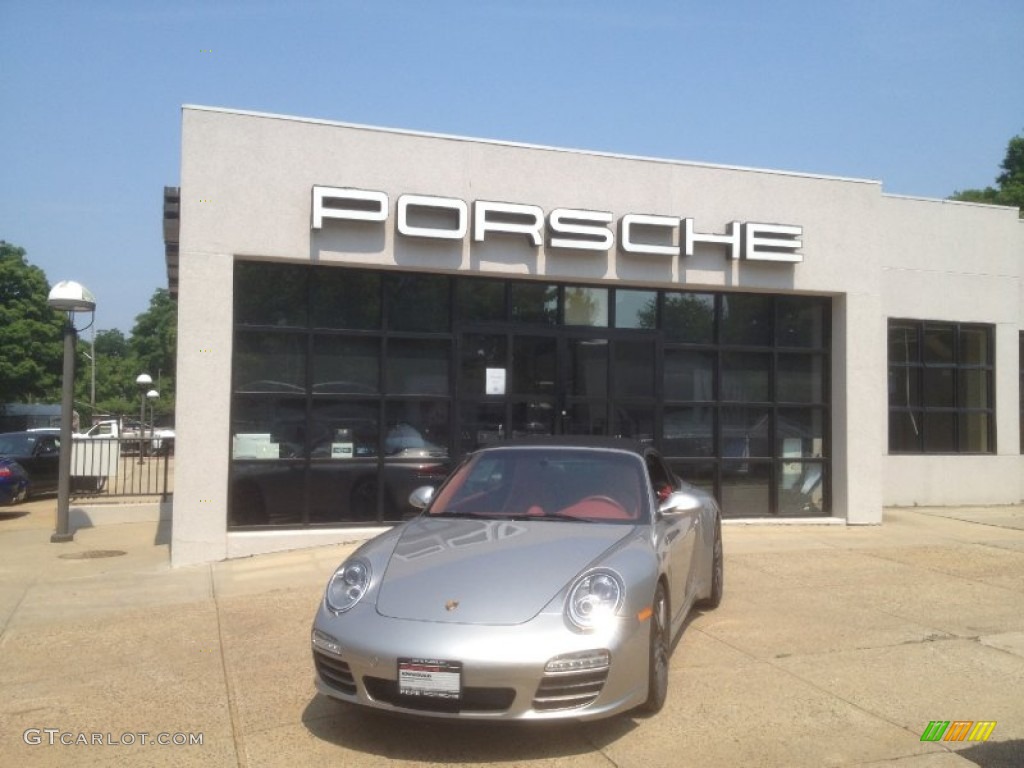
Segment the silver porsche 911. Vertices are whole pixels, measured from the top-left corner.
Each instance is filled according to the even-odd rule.
[[[468,455],[437,491],[419,488],[410,499],[422,514],[362,545],[331,577],[312,628],[312,648],[318,690],[331,697],[367,707],[425,716],[503,720],[592,719],[637,708],[656,713],[666,701],[671,644],[692,606],[714,607],[722,600],[723,566],[720,512],[713,498],[677,479],[653,449],[623,440],[567,439],[503,444]]]

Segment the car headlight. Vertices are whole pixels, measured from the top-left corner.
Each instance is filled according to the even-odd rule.
[[[335,613],[342,613],[352,608],[365,594],[369,585],[371,577],[371,571],[370,564],[362,558],[354,558],[343,563],[332,576],[325,593],[325,599],[328,607]]]
[[[578,578],[570,590],[566,606],[567,617],[574,626],[585,631],[594,629],[616,615],[623,601],[624,587],[622,580],[615,572],[603,569],[590,572]]]

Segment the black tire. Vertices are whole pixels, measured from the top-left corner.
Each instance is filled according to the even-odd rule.
[[[653,599],[650,634],[648,676],[649,682],[647,699],[640,709],[647,714],[655,714],[662,709],[667,698],[669,670],[670,634],[671,617],[667,592],[663,584],[659,582]]]
[[[712,581],[710,595],[698,602],[697,606],[702,609],[710,609],[717,608],[722,601],[724,586],[724,562],[721,523],[721,519],[716,516],[715,535],[713,546],[712,569]]]

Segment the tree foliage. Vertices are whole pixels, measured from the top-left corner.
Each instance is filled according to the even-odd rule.
[[[62,316],[48,306],[47,301],[50,287],[42,270],[28,263],[24,250],[0,240],[0,402],[32,402],[38,400],[59,402],[60,379],[62,371]]]
[[[176,341],[176,305],[166,289],[157,289],[152,296],[148,310],[137,316],[131,336],[127,337],[118,329],[87,331],[78,334],[74,401],[85,426],[97,415],[138,417],[141,406],[141,394],[135,382],[139,373],[149,373],[161,396],[146,406],[153,409],[158,421],[170,422],[174,407],[174,373]],[[60,403],[63,350],[63,315],[50,309],[47,302],[50,287],[43,270],[28,263],[24,250],[0,240],[0,403]]]
[[[1019,215],[1024,219],[1024,134],[1013,137],[1009,142],[1005,158],[1001,164],[1002,172],[996,179],[996,187],[989,186],[982,189],[969,189],[955,192],[949,199],[1000,205],[1013,206],[1019,208]]]

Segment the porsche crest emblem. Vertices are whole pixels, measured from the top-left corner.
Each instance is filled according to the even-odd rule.
[[[453,611],[459,607],[459,601],[455,600],[448,600],[445,604],[445,609],[449,612]]]

